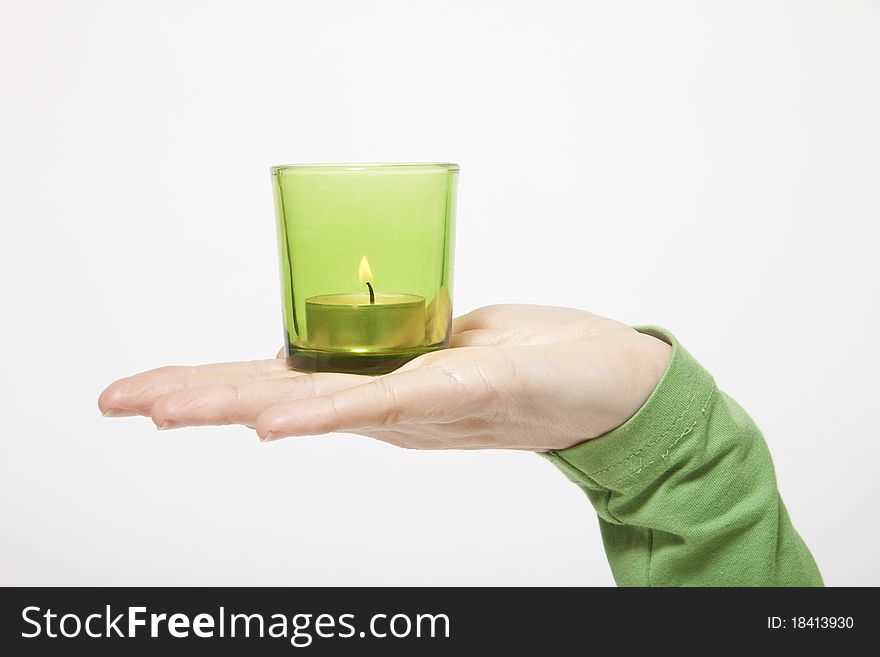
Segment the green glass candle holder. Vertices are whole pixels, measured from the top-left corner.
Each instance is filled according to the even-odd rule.
[[[271,169],[276,209],[282,290],[286,363],[291,369],[308,372],[387,373],[419,355],[449,346],[452,311],[452,279],[455,202],[458,166],[454,164],[336,164],[275,166]]]

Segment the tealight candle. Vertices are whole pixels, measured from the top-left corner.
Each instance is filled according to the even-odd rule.
[[[372,275],[367,259],[363,256],[359,269],[359,279],[367,288],[368,292],[335,294],[314,296],[305,300],[307,347],[314,349],[363,353],[394,352],[421,346],[425,340],[426,317],[425,312],[425,298],[417,295],[397,293],[375,292],[371,283]]]
[[[387,293],[376,293],[372,298],[366,293],[350,293],[334,295],[323,295],[306,299],[307,344],[310,348],[339,351],[344,350],[356,353],[379,352],[391,352],[420,346],[425,340],[425,298],[415,295]]]

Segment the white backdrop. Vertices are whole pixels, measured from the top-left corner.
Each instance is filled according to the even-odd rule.
[[[545,461],[529,453],[418,453],[343,435],[260,444],[251,430],[236,427],[157,432],[147,419],[102,419],[95,406],[98,393],[112,379],[155,366],[270,357],[282,342],[270,164],[321,161],[453,161],[461,164],[454,305],[459,313],[493,302],[527,302],[581,307],[631,323],[656,323],[669,328],[755,418],[771,445],[785,502],[830,584],[878,584],[878,373],[880,161],[880,3],[847,1],[653,2],[214,2],[4,2],[0,11],[0,237],[2,442],[0,448],[0,584],[279,584],[612,584],[587,497]]]

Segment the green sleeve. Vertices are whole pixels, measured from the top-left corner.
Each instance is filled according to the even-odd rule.
[[[810,552],[794,528],[779,494],[771,457],[759,429],[737,403],[718,390],[713,379],[673,337],[660,329],[638,329],[673,345],[671,361],[657,388],[637,413],[623,425],[605,435],[564,450],[543,454],[586,493],[598,514],[605,549],[616,582],[622,586],[822,586],[821,576]]]

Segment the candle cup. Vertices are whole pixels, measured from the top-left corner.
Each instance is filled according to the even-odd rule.
[[[271,168],[277,219],[286,361],[289,368],[307,372],[321,371],[375,374],[390,372],[416,356],[449,346],[452,311],[452,269],[454,213],[458,166],[451,164],[332,164],[279,166]]]

